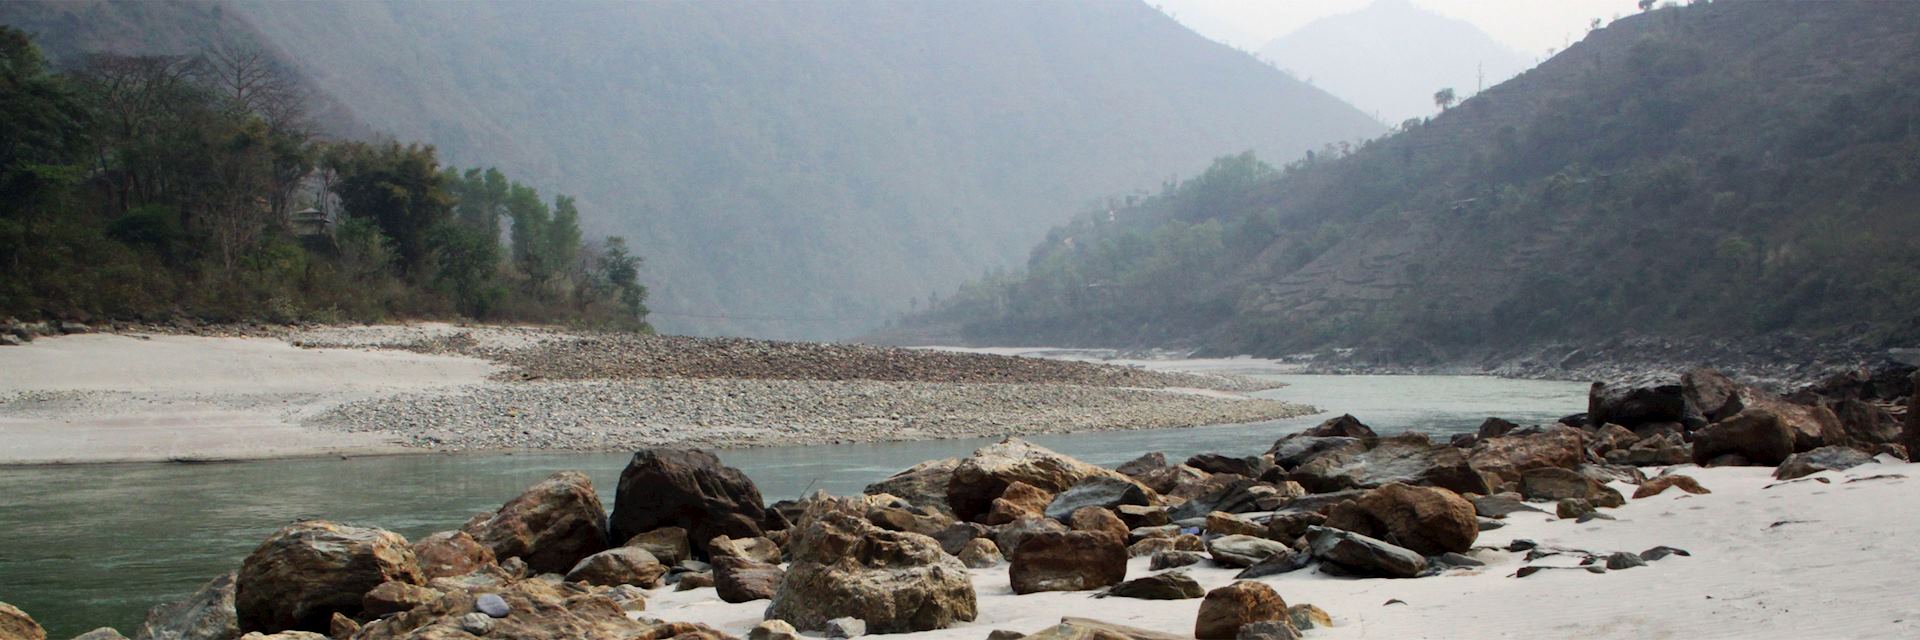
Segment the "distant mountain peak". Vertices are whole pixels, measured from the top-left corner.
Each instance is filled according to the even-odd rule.
[[[1460,100],[1513,76],[1531,66],[1526,56],[1500,43],[1468,22],[1437,14],[1406,0],[1378,0],[1356,11],[1322,18],[1268,43],[1257,53],[1262,59],[1318,86],[1387,123],[1431,115],[1438,110],[1431,97],[1442,88],[1452,88]]]

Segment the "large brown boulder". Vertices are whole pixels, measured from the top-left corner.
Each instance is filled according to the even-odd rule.
[[[1338,529],[1314,526],[1305,533],[1311,555],[1323,563],[1322,570],[1362,577],[1412,578],[1425,571],[1428,563],[1424,557],[1413,551],[1365,535]]]
[[[1495,485],[1518,481],[1521,475],[1528,470],[1545,467],[1569,468],[1584,462],[1586,457],[1586,438],[1580,429],[1558,424],[1537,433],[1479,438],[1467,456],[1471,466],[1485,475]]]
[[[626,546],[608,550],[584,558],[566,574],[565,580],[601,586],[632,585],[647,589],[657,588],[669,569],[652,554],[642,548]]]
[[[622,546],[640,548],[651,554],[661,563],[671,566],[692,558],[690,540],[685,529],[677,527],[666,527],[637,534],[628,539]]]
[[[774,598],[786,572],[777,565],[735,556],[723,556],[712,559],[712,570],[717,594],[724,602],[737,603]]]
[[[235,605],[239,630],[271,633],[290,629],[327,633],[334,612],[354,619],[362,613],[364,595],[387,581],[418,585],[425,582],[407,540],[397,534],[377,528],[358,527],[317,520],[297,522],[278,530],[245,559],[236,579]]]
[[[1901,421],[1886,409],[1876,404],[1857,399],[1848,398],[1828,403],[1825,407],[1834,414],[1840,425],[1845,437],[1828,440],[1827,445],[1845,445],[1868,446],[1878,444],[1899,442],[1902,428]]]
[[[588,476],[576,471],[561,471],[553,474],[508,502],[488,517],[471,520],[463,529],[475,539],[490,548],[497,559],[520,558],[537,573],[564,573],[583,558],[608,548],[605,512]]]
[[[1378,437],[1376,432],[1350,414],[1345,414],[1325,421],[1319,425],[1295,434],[1302,437],[1344,437],[1361,439]]]
[[[1694,428],[1707,422],[1697,409],[1688,400],[1681,384],[1662,384],[1642,386],[1631,384],[1596,382],[1591,385],[1589,393],[1588,422],[1593,425],[1618,424],[1631,429],[1647,423],[1678,423]]]
[[[765,616],[786,621],[803,631],[826,631],[830,620],[846,617],[862,619],[871,633],[903,633],[942,629],[960,621],[971,621],[977,616],[977,602],[968,571],[958,560],[944,552],[935,540],[918,534],[882,530],[859,518],[843,514],[831,514],[809,523],[792,542],[793,559]]]
[[[1208,592],[1199,607],[1194,634],[1196,640],[1233,640],[1239,633],[1242,626],[1258,622],[1288,620],[1288,606],[1280,595],[1265,583],[1250,581],[1239,581]]]
[[[939,512],[951,516],[951,508],[948,501],[947,491],[954,469],[961,461],[956,458],[923,462],[866,487],[864,493],[871,495],[886,494],[896,496],[918,507]]]
[[[1048,505],[1055,495],[1048,491],[1020,481],[1014,481],[1005,488],[999,497],[994,499],[988,512],[981,522],[988,525],[1001,525],[1025,518],[1043,516]]]
[[[1693,444],[1693,457],[1695,462],[1704,464],[1722,455],[1736,454],[1758,465],[1778,465],[1795,451],[1795,433],[1779,415],[1769,410],[1751,408],[1696,432]]]
[[[761,495],[752,481],[737,469],[725,466],[710,452],[694,449],[652,448],[636,452],[621,475],[611,519],[613,537],[622,541],[640,533],[663,527],[678,527],[686,529],[696,557],[708,557],[707,543],[716,536],[724,535],[736,538],[760,537],[764,533],[760,524],[767,516]]]
[[[1010,438],[977,450],[954,467],[947,493],[949,502],[956,517],[962,520],[977,521],[990,510],[994,502],[1013,482],[1023,482],[1053,494],[1058,494],[1089,478],[1106,477],[1133,483],[1131,478],[1113,471],[1077,460],[1016,438]]]
[[[496,563],[496,558],[491,548],[478,542],[474,537],[463,531],[445,531],[432,534],[413,544],[413,552],[424,577],[429,580],[437,578],[464,575]]]
[[[475,611],[480,593],[457,591],[403,613],[367,623],[355,636],[355,640],[447,640],[470,639],[480,634],[487,638],[508,639],[561,638],[592,640],[623,640],[645,637],[655,627],[629,618],[618,602],[602,590],[582,591],[576,587],[537,580],[522,580],[488,592],[503,599],[509,614],[497,619]]]
[[[1008,555],[1011,565],[1009,576],[1012,588],[1017,595],[1047,591],[1084,591],[1114,585],[1124,580],[1129,556],[1124,539],[1107,533],[1080,531],[1035,533],[1029,536]]]
[[[1577,470],[1552,467],[1531,470],[1522,475],[1519,488],[1522,495],[1529,500],[1542,501],[1558,501],[1568,499],[1584,500],[1593,506],[1612,508],[1622,506],[1626,500],[1619,492],[1590,476]]]
[[[1400,436],[1368,441],[1365,450],[1338,449],[1312,459],[1291,470],[1287,477],[1314,493],[1321,493],[1360,488],[1374,488],[1391,483],[1397,483],[1443,487],[1459,493],[1492,493],[1488,480],[1471,466],[1465,454],[1455,447],[1434,445],[1422,434],[1405,434]]]
[[[46,634],[43,628],[25,612],[5,602],[0,602],[0,640],[46,640]]]
[[[1336,506],[1326,519],[1324,526],[1352,531],[1389,542],[1429,556],[1450,552],[1463,553],[1471,549],[1479,532],[1478,519],[1473,504],[1452,491],[1436,487],[1416,487],[1395,483],[1372,490],[1354,501]]]
[[[226,640],[240,636],[235,605],[235,589],[236,573],[230,572],[210,581],[182,601],[156,606],[150,609],[135,636],[138,640]]]
[[[1697,368],[1681,374],[1682,396],[1695,407],[1708,422],[1715,422],[1730,417],[1745,409],[1745,405],[1741,397],[1741,386],[1717,370],[1709,368]]]

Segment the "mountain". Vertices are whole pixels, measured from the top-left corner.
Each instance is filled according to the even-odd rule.
[[[1141,2],[911,3],[860,0],[796,3],[721,0],[697,2],[161,2],[8,3],[8,14],[57,12],[37,29],[52,51],[70,50],[61,40],[104,24],[131,41],[153,40],[144,32],[244,27],[284,54],[315,86],[381,132],[434,144],[450,165],[490,164],[546,190],[577,195],[587,233],[623,235],[642,257],[656,324],[666,331],[802,338],[840,338],[868,329],[990,268],[1009,265],[1075,207],[1102,194],[1143,190],[1219,155],[1251,148],[1278,158],[1377,134],[1381,128],[1359,111],[1227,47],[1204,40]],[[167,6],[198,8],[223,22],[162,23],[150,15]]]
[[[1531,67],[1530,59],[1493,39],[1471,24],[1417,8],[1408,0],[1376,0],[1360,11],[1320,18],[1259,48],[1257,56],[1391,124],[1431,115],[1438,110],[1432,97],[1443,88],[1452,88],[1462,100],[1484,86],[1492,86]]]
[[[1133,206],[1097,209],[1056,230],[1032,252],[1026,272],[971,284],[911,325],[924,332],[944,328],[977,343],[1191,346],[1218,353],[1280,354],[1349,346],[1388,360],[1423,363],[1530,344],[1586,343],[1648,336],[1716,340],[1795,336],[1885,347],[1920,338],[1920,80],[1920,3],[1841,1],[1808,4],[1725,0],[1657,10],[1617,21],[1535,68],[1409,130],[1364,144],[1344,157],[1319,156],[1275,170],[1247,155],[1221,159],[1212,169]]]

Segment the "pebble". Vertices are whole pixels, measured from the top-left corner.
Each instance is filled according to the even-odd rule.
[[[503,618],[510,614],[510,608],[507,602],[501,597],[495,594],[485,594],[478,597],[475,603],[475,610],[493,618]]]

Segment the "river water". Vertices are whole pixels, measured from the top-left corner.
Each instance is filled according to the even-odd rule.
[[[206,465],[146,464],[0,468],[0,599],[24,609],[48,628],[50,638],[67,638],[100,626],[113,626],[130,636],[149,606],[183,597],[209,578],[234,568],[271,531],[296,518],[312,517],[385,527],[413,538],[459,526],[473,513],[494,508],[552,471],[574,468],[588,473],[611,508],[614,486],[628,456],[621,454],[431,455],[269,461]],[[1263,451],[1280,435],[1306,428],[1336,413],[1351,413],[1384,434],[1413,428],[1434,433],[1471,431],[1487,416],[1501,416],[1526,425],[1585,410],[1584,384],[1479,377],[1262,375],[1289,386],[1257,395],[1311,404],[1331,413],[1304,419],[1180,429],[1035,436],[1030,440],[1090,462],[1112,466],[1151,451],[1165,451],[1170,459],[1207,451],[1249,456]],[[719,452],[723,461],[748,473],[768,500],[796,497],[813,489],[850,494],[894,472],[929,459],[960,456],[992,440],[984,439],[744,449]]]

